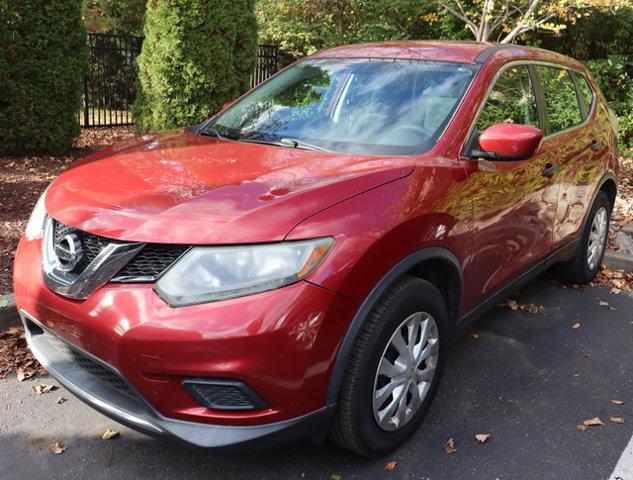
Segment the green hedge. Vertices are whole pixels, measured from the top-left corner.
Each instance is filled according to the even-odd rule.
[[[596,79],[606,99],[618,118],[618,127],[620,146],[624,149],[633,148],[633,59],[625,56],[612,56],[606,59],[590,60],[586,64]]]
[[[139,81],[137,98],[134,107],[135,126],[138,132],[166,129],[200,122],[220,109],[225,102],[248,90],[250,74],[257,60],[257,27],[253,0],[150,0],[147,5],[144,33],[145,38],[139,60]]]
[[[69,148],[79,132],[77,113],[80,106],[82,79],[87,63],[86,33],[81,16],[81,0],[0,0],[0,155],[17,155],[33,153],[60,153]]]

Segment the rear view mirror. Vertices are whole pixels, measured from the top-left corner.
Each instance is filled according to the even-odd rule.
[[[539,147],[543,137],[543,132],[539,129],[531,126],[518,124],[496,124],[489,127],[480,134],[479,141],[480,150],[472,150],[470,157],[477,158],[481,158],[493,160],[522,160],[530,158],[535,154]]]
[[[232,99],[223,104],[222,110],[224,110],[228,108],[235,103],[236,99]]]

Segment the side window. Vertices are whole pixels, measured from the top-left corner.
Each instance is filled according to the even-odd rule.
[[[587,107],[587,114],[590,112],[593,106],[594,98],[594,93],[588,81],[585,76],[579,73],[576,73],[575,76],[580,93]]]
[[[550,133],[554,133],[562,131],[582,123],[582,114],[575,87],[569,71],[565,69],[561,68],[545,66],[537,66],[537,71],[542,84],[550,127]]]
[[[512,123],[529,125],[538,127],[539,123],[535,95],[527,66],[522,65],[506,69],[498,78],[477,121],[477,130],[481,132],[493,124],[504,123]]]

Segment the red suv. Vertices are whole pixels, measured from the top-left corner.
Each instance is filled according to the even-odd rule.
[[[523,283],[554,264],[563,279],[580,284],[592,280],[600,267],[616,192],[618,157],[610,110],[583,64],[553,52],[515,46],[451,42],[401,42],[347,46],[321,52],[295,63],[196,127],[141,136],[92,154],[59,176],[38,201],[18,249],[15,267],[15,294],[34,355],[65,387],[97,410],[137,430],[204,447],[259,446],[296,438],[320,438],[326,431],[338,443],[366,456],[383,453],[403,443],[420,424],[435,394],[451,339],[463,332],[476,318]]]

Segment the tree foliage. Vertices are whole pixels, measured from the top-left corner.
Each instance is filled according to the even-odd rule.
[[[279,44],[282,49],[296,56],[301,56],[338,45],[362,42],[407,39],[438,38],[466,38],[466,34],[460,30],[460,26],[457,20],[439,9],[431,2],[404,0],[350,0],[342,1],[320,0],[307,0],[299,2],[295,0],[260,0],[257,5],[257,13],[260,30],[260,38],[262,42],[273,42]]]
[[[558,33],[569,23],[573,24],[577,19],[590,14],[592,9],[599,9],[614,12],[623,7],[630,7],[631,0],[504,0],[495,2],[494,0],[439,0],[439,4],[447,11],[463,22],[476,41],[497,41],[503,43],[514,43],[520,35],[536,30],[542,30]]]
[[[138,93],[134,108],[135,125],[138,131],[158,130],[200,122],[218,110],[227,101],[243,93],[248,87],[250,74],[257,58],[257,29],[253,0],[149,0],[147,7],[144,30],[145,40],[138,60],[139,72]]]
[[[140,35],[142,31],[146,4],[146,0],[83,0],[83,14],[88,31],[93,32],[108,32],[122,34],[127,34]]]
[[[59,153],[69,148],[79,132],[77,113],[80,105],[82,77],[87,65],[86,33],[81,17],[81,0],[51,0],[44,2],[37,0],[0,0],[0,153],[12,155],[27,153]]]

